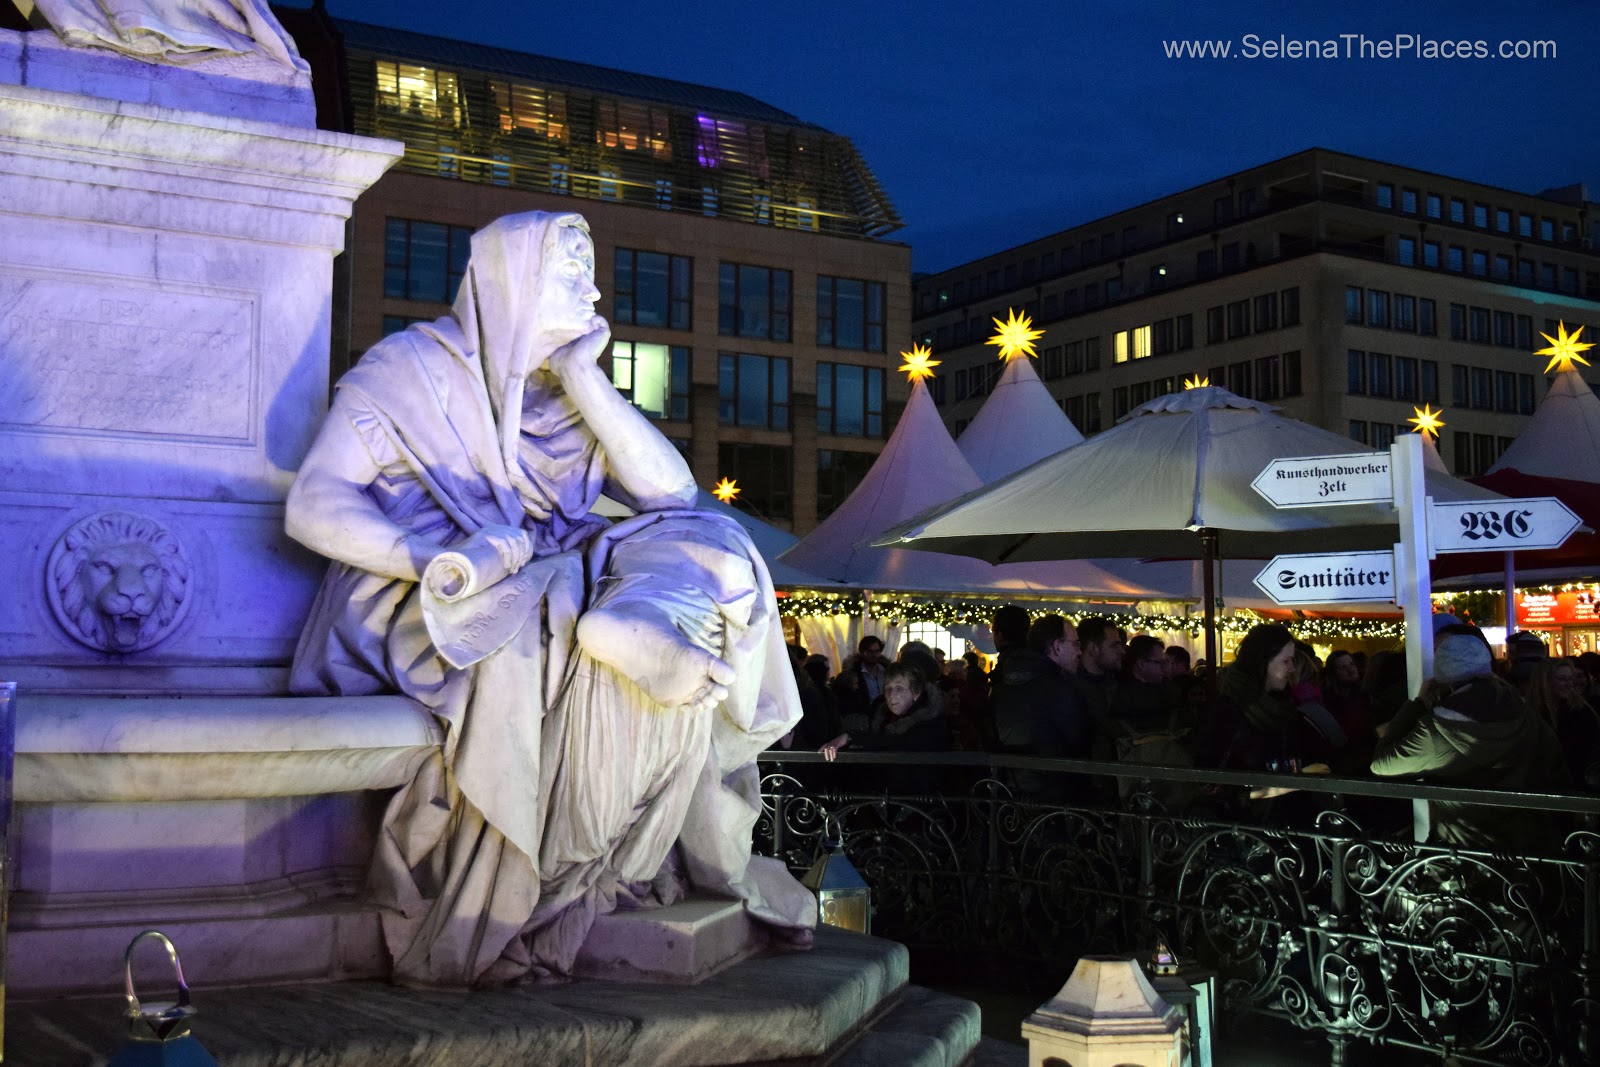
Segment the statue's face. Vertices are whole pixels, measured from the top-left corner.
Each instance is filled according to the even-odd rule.
[[[543,333],[556,336],[562,344],[587,333],[595,326],[594,304],[601,296],[594,282],[594,252],[592,240],[581,228],[562,227],[555,254],[543,267],[538,305],[535,310],[537,327]]]

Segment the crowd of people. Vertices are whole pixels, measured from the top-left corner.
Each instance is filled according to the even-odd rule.
[[[1113,618],[1091,617],[1074,622],[1054,613],[1033,619],[1017,605],[995,611],[991,625],[997,656],[990,671],[976,651],[954,660],[918,641],[904,643],[891,663],[879,638],[868,635],[834,675],[827,658],[790,645],[805,715],[786,746],[818,750],[830,761],[841,751],[937,751],[955,749],[1232,770],[1376,777],[1521,791],[1600,790],[1600,654],[1552,658],[1536,633],[1512,634],[1500,659],[1478,628],[1435,615],[1434,674],[1409,700],[1404,653],[1334,650],[1325,661],[1281,624],[1257,624],[1239,642],[1233,660],[1218,670],[1147,633],[1131,637]],[[1433,804],[1430,831],[1434,841],[1462,845],[1503,843],[1516,832],[1483,807]],[[1069,776],[1017,770],[1011,783],[1022,795],[1055,800],[1071,794]],[[1191,799],[1199,786],[1157,781],[1156,794],[1169,802]]]

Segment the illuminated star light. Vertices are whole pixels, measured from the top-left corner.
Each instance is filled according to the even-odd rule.
[[[900,352],[904,363],[897,370],[908,375],[908,380],[913,383],[921,379],[928,379],[934,376],[933,367],[940,365],[942,361],[932,359],[931,349],[917,343],[910,352]]]
[[[719,501],[730,504],[740,491],[735,480],[727,478],[722,478],[713,489],[713,494]]]
[[[1595,347],[1593,343],[1579,341],[1584,326],[1580,325],[1569,335],[1563,322],[1558,323],[1558,335],[1554,337],[1541,332],[1541,336],[1550,343],[1549,347],[1535,351],[1535,356],[1549,356],[1549,361],[1544,373],[1561,372],[1574,369],[1574,362],[1587,366],[1591,364],[1578,353],[1589,350]]]
[[[1004,323],[997,317],[992,320],[997,328],[997,333],[985,343],[999,347],[999,358],[1004,362],[1021,355],[1037,358],[1033,342],[1043,335],[1044,331],[1032,329],[1031,318],[1025,314],[1019,315],[1015,308],[1008,309],[1008,319]]]
[[[1413,424],[1416,432],[1432,435],[1436,441],[1439,437],[1444,425],[1441,418],[1442,410],[1436,411],[1431,410],[1431,404],[1425,404],[1423,408],[1414,408],[1415,416],[1407,421]]]
[[[1208,387],[1210,386],[1209,376],[1197,373],[1184,381],[1184,389],[1187,390]]]

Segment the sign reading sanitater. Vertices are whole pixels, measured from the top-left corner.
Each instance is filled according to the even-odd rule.
[[[1361,552],[1278,555],[1254,578],[1254,584],[1279,605],[1393,601],[1395,596],[1395,563],[1393,550]]]
[[[1393,501],[1390,455],[1381,451],[1355,454],[1319,456],[1272,460],[1251,483],[1254,489],[1277,508],[1289,508],[1352,504],[1387,504]]]

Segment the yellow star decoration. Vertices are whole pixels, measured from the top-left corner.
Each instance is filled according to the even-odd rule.
[[[1596,347],[1592,343],[1578,341],[1584,328],[1581,324],[1570,334],[1566,333],[1564,321],[1558,324],[1558,336],[1554,337],[1541,332],[1541,336],[1550,343],[1549,347],[1535,351],[1535,356],[1549,356],[1549,361],[1544,373],[1561,372],[1572,369],[1575,362],[1589,367],[1589,362],[1578,354]]]
[[[942,361],[932,359],[931,349],[916,343],[911,351],[900,353],[904,362],[897,370],[908,375],[908,380],[914,383],[920,379],[926,379],[934,376],[933,367],[940,365]]]
[[[1209,377],[1198,372],[1191,377],[1184,380],[1184,389],[1187,390],[1206,387],[1210,386]]]
[[[724,503],[731,503],[740,491],[735,481],[728,478],[721,478],[712,491],[714,496]]]
[[[1008,319],[1004,323],[997,317],[993,319],[997,329],[997,333],[985,343],[999,347],[999,358],[1005,362],[1019,355],[1037,357],[1033,342],[1043,335],[1044,331],[1032,329],[1030,316],[1020,314],[1014,309],[1008,309]]]
[[[1445,425],[1441,419],[1442,411],[1431,411],[1431,405],[1425,404],[1423,408],[1414,408],[1415,416],[1408,420],[1415,428],[1415,432],[1429,434],[1438,439],[1441,431]]]

